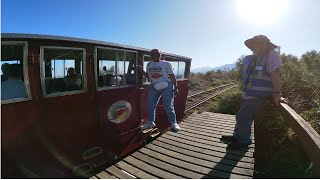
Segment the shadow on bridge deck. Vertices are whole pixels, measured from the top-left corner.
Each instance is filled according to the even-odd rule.
[[[226,149],[227,145],[219,140],[222,134],[232,134],[235,123],[235,116],[232,115],[204,112],[200,114],[190,114],[180,125],[182,130],[177,133],[171,132],[167,132],[145,146],[111,166],[90,178],[103,178],[107,179],[116,178],[145,178],[149,179],[156,178],[176,179],[181,178],[252,178],[254,171],[254,143],[247,148],[236,150],[232,150]]]

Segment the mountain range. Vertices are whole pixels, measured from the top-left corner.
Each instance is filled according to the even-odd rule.
[[[231,70],[235,68],[236,66],[236,64],[227,64],[217,67],[203,67],[192,69],[191,68],[191,72],[196,73],[207,73],[209,71],[215,70],[213,71],[222,70],[220,71],[227,70]]]

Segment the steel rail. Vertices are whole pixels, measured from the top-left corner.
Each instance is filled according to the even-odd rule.
[[[226,84],[215,87],[205,90],[199,92],[191,95],[187,96],[187,100],[188,99],[195,96],[202,94],[207,92],[212,91],[219,88],[225,87],[231,85],[235,84],[233,83],[228,83],[230,84]]]
[[[214,94],[204,99],[203,99],[200,101],[190,106],[185,109],[185,113],[204,103],[216,96],[224,92],[237,86],[238,85],[234,85],[230,87],[228,87],[226,88],[215,92]]]

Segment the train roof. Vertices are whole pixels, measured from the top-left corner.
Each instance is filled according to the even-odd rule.
[[[51,40],[64,41],[75,42],[92,44],[109,46],[120,47],[122,48],[136,50],[149,52],[152,50],[150,49],[133,46],[115,43],[102,41],[96,40],[92,40],[88,39],[71,37],[61,36],[52,35],[36,34],[32,34],[14,33],[1,33],[1,38],[10,39],[24,39],[43,40]],[[163,52],[165,55],[182,58],[187,60],[191,60],[191,58],[189,57],[178,55],[170,53]]]

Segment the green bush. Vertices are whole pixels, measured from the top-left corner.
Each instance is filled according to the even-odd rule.
[[[302,147],[301,147],[296,135],[293,131],[288,125],[288,121],[281,116],[280,113],[279,108],[274,106],[270,101],[256,116],[255,123],[258,119],[261,123],[257,129],[255,129],[256,133],[260,135],[256,139],[256,154],[257,152],[256,161],[256,174],[257,178],[308,178],[317,177],[316,171],[317,169],[312,163],[307,156]]]
[[[209,107],[209,111],[218,113],[231,114],[236,114],[239,109],[240,105],[240,101],[241,101],[240,97],[240,93],[238,89],[233,88],[232,90],[222,94],[217,97],[216,99],[219,99],[219,101],[215,103],[214,103]]]
[[[283,96],[288,98],[289,102],[289,106],[291,107],[299,114],[320,134],[320,70],[320,52],[315,51],[311,51],[304,54],[301,59],[299,59],[292,55],[288,55],[282,54],[283,66],[281,71],[282,77],[282,86]]]

